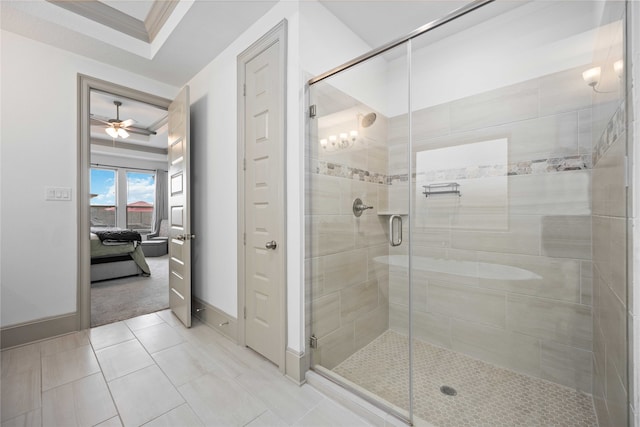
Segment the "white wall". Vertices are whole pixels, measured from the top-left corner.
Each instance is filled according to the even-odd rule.
[[[344,64],[372,50],[375,46],[370,46],[356,35],[321,4],[315,1],[302,1],[300,8],[301,23],[300,28],[301,50],[300,54],[302,69],[313,76],[319,75]],[[377,111],[384,111],[387,91],[387,73],[388,61],[383,57],[379,56],[357,65],[357,70],[337,74],[327,79],[326,83],[331,85]]]
[[[451,32],[447,26],[412,40],[412,108],[421,109],[525,81],[541,76],[591,63],[596,32],[590,29],[596,26],[601,15],[602,3],[594,2],[589,9],[582,3],[565,2],[561,4],[539,2],[529,4],[496,16],[485,22],[479,21],[476,13],[463,17],[457,25],[461,30]],[[359,65],[350,71],[333,76],[328,82],[356,99],[389,117],[407,113],[407,62],[406,45],[401,45],[393,50]],[[301,38],[305,48],[301,50],[301,63],[304,70],[316,75],[347,62],[377,46],[368,46],[316,1],[301,3]],[[497,13],[502,5],[491,4],[485,7]]]
[[[469,28],[438,40],[442,31],[447,31],[447,26],[412,40],[412,108],[416,110],[504,87],[532,79],[581,66],[588,68],[592,61],[596,32],[593,28],[598,27],[602,8],[602,2],[593,2],[586,8],[584,2],[538,2],[525,5],[476,25],[470,25],[478,21],[473,13],[459,19],[469,21]],[[389,98],[386,110],[381,111],[389,117],[406,113],[406,100],[396,94],[406,92],[406,58],[399,58],[390,63],[387,89]],[[484,6],[488,8],[500,7],[499,2]]]
[[[311,73],[321,73],[371,49],[317,2],[294,2],[285,0],[280,2],[191,80],[191,113],[193,185],[194,231],[198,236],[194,243],[194,295],[232,316],[237,317],[237,146],[237,56],[283,19],[288,20],[287,148],[286,152],[287,198],[287,323],[288,347],[296,352],[303,349],[304,283],[302,267],[303,259],[303,151],[305,138],[304,131],[304,70]]]
[[[47,317],[76,312],[77,272],[77,75],[81,73],[172,99],[177,92],[175,88],[2,30],[0,49],[2,67],[0,152],[1,208],[1,305],[0,325],[4,327]],[[48,202],[44,200],[44,186],[70,187],[72,191],[72,202]]]
[[[77,72],[172,99],[178,89],[8,32],[2,31],[2,45],[1,172],[1,232],[2,327],[76,311],[77,217],[76,207]],[[196,241],[194,253],[194,295],[233,316],[237,316],[237,180],[236,61],[239,54],[283,19],[288,19],[287,158],[287,216],[288,346],[295,351],[303,350],[304,299],[303,258],[303,151],[305,136],[304,72],[319,74],[372,49],[317,2],[295,2],[282,0],[190,81],[194,174],[192,178]],[[44,202],[44,186],[72,187],[73,202]]]
[[[283,19],[288,19],[288,78],[289,86],[297,87],[298,65],[297,55],[298,11],[296,2],[283,2],[278,4],[249,29],[245,32],[189,82],[191,94],[192,180],[193,191],[192,204],[194,221],[193,232],[198,236],[194,243],[193,275],[194,293],[197,297],[232,316],[237,317],[237,228],[238,224],[237,189],[237,56]],[[301,213],[298,205],[300,198],[295,185],[289,185],[287,189],[289,228],[287,232],[289,296],[295,297],[301,282],[301,270],[298,251],[301,235],[295,229]],[[298,157],[299,119],[297,114],[299,105],[297,90],[288,88],[287,141],[287,176],[301,176],[301,164],[294,160]],[[289,336],[299,337],[299,304],[296,300],[289,314]]]

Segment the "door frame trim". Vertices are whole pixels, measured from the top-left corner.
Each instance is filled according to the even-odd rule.
[[[90,220],[90,182],[89,175],[91,154],[90,149],[90,92],[94,90],[108,93],[120,97],[142,102],[168,110],[171,100],[79,73],[77,77],[78,91],[78,124],[77,167],[77,216],[78,220],[77,227],[78,244],[77,249],[77,292],[78,330],[90,328],[91,320],[90,260],[90,232],[89,228]]]
[[[287,259],[286,240],[287,236],[286,223],[286,208],[287,204],[286,189],[287,108],[286,98],[287,94],[287,20],[284,19],[237,56],[237,147],[238,151],[237,162],[238,195],[237,199],[238,207],[237,253],[238,259],[238,287],[237,304],[238,332],[237,343],[246,347],[245,331],[246,323],[244,318],[246,289],[245,268],[245,172],[244,168],[245,150],[245,122],[244,118],[245,100],[244,92],[245,74],[245,65],[251,60],[274,44],[279,42],[279,58],[281,70],[279,78],[282,89],[278,100],[281,113],[281,119],[279,124],[282,137],[282,146],[281,157],[282,167],[279,179],[282,184],[282,214],[280,218],[280,225],[282,232],[282,242],[279,246],[282,250],[282,261],[280,267],[283,273],[283,278],[280,295],[280,326],[279,360],[274,362],[279,366],[280,372],[285,373],[287,332]]]

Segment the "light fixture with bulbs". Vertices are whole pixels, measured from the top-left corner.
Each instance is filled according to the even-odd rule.
[[[601,75],[601,67],[594,67],[584,71],[582,74],[584,80],[586,84],[590,86],[596,90],[595,87],[599,82]]]
[[[352,146],[357,140],[358,134],[358,130],[352,130],[348,133],[346,132],[342,132],[337,135],[330,135],[326,138],[320,139],[320,145],[323,150],[328,151],[334,151],[339,150],[346,149]]]
[[[362,137],[359,131],[361,129],[370,127],[376,122],[377,114],[373,112],[364,115],[359,113],[356,116],[356,128],[348,132],[339,132],[338,135],[330,135],[326,138],[320,138],[319,143],[320,147],[325,151],[333,151],[345,149],[353,146],[356,142],[361,141],[362,143]]]
[[[623,74],[624,70],[624,61],[622,59],[615,61],[613,64],[613,68],[618,78],[621,78]]]
[[[595,93],[612,93],[615,91],[601,91],[597,89],[602,73],[602,68],[598,66],[585,70],[582,74],[583,79],[587,85],[591,87]],[[613,69],[615,73],[618,78],[622,78],[624,70],[624,63],[622,59],[613,62]]]
[[[106,127],[105,132],[113,138],[115,138],[120,137],[124,139],[128,137],[129,137],[129,133],[123,128],[119,128],[117,129],[113,127]]]

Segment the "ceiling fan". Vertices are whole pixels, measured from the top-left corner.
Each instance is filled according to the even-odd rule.
[[[105,129],[105,132],[113,138],[120,138],[124,139],[130,136],[130,133],[133,133],[145,135],[155,135],[155,132],[145,128],[133,127],[136,122],[134,119],[121,120],[119,116],[119,109],[123,102],[115,100],[114,103],[116,107],[116,118],[105,120],[92,115],[92,119],[101,123],[108,125]]]
[[[114,101],[116,108],[116,119],[109,119],[108,121],[102,120],[95,118],[99,121],[108,125],[105,129],[105,132],[114,138],[120,137],[124,139],[130,136],[126,129],[127,128],[135,123],[134,119],[121,120],[119,117],[119,108],[123,103],[119,101]]]

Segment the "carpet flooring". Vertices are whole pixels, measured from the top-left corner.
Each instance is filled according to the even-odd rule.
[[[98,282],[91,284],[91,327],[107,324],[154,312],[168,308],[169,302],[168,269],[169,255],[159,257],[146,257],[151,271],[150,277],[135,276]]]

